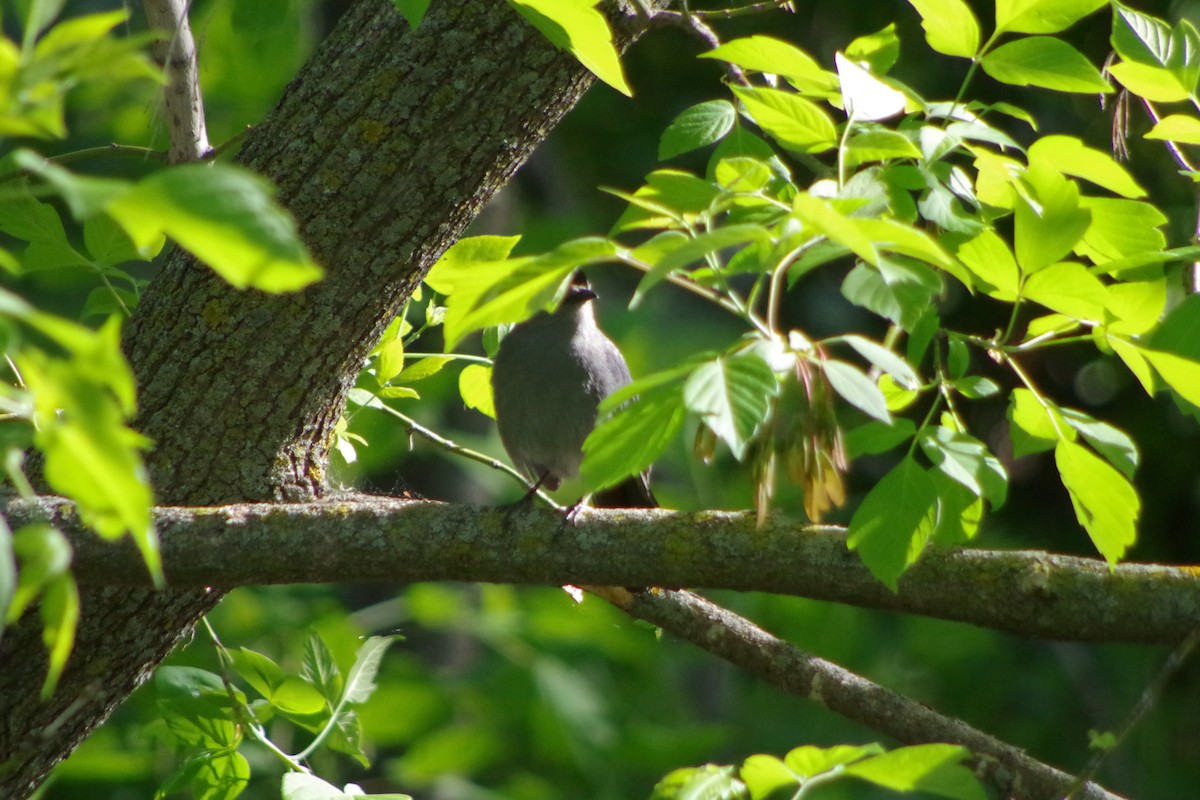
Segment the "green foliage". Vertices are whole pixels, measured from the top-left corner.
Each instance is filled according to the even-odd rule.
[[[588,490],[610,485],[652,464],[679,431],[685,414],[698,419],[696,455],[707,462],[720,442],[753,473],[760,519],[772,499],[778,466],[805,490],[805,508],[814,520],[844,501],[845,433],[858,453],[902,449],[897,465],[870,490],[849,520],[849,542],[881,581],[892,587],[930,542],[957,544],[975,536],[986,512],[1006,502],[1009,476],[981,432],[972,433],[962,406],[1008,392],[1015,453],[1051,451],[1074,510],[1097,551],[1115,564],[1134,542],[1141,504],[1132,482],[1138,458],[1134,440],[1114,426],[1058,404],[1033,381],[1022,362],[1043,348],[1076,343],[1116,355],[1151,393],[1164,386],[1189,403],[1200,404],[1200,350],[1195,346],[1196,304],[1190,300],[1167,314],[1171,261],[1192,254],[1167,249],[1163,216],[1123,165],[1071,135],[1046,135],[1021,145],[996,123],[996,113],[970,102],[929,100],[885,74],[901,53],[893,25],[849,43],[829,70],[794,45],[760,35],[728,41],[702,55],[743,69],[750,81],[730,86],[731,97],[699,103],[679,114],[659,140],[662,159],[713,147],[704,175],[664,165],[631,192],[609,190],[629,204],[607,239],[581,238],[540,256],[511,257],[490,238],[458,244],[434,271],[434,288],[448,294],[447,350],[475,329],[520,320],[556,301],[571,270],[606,260],[644,271],[632,305],[669,282],[708,300],[741,320],[746,334],[726,348],[642,379],[601,406],[604,418],[584,446],[583,478]],[[996,4],[997,28],[987,36],[967,6],[956,2],[913,2],[934,50],[972,63],[1000,82],[1064,92],[1111,92],[1100,72],[1058,34],[1104,4],[1093,0]],[[890,325],[882,342],[849,332],[820,338],[781,320],[786,295],[803,291],[806,274],[853,262],[842,284],[843,296]],[[1200,49],[1164,49],[1163,38],[1188,42],[1191,32],[1117,5],[1112,43],[1125,61],[1166,71],[1195,91]],[[1008,307],[1009,325],[989,336],[941,323],[938,302],[954,286]],[[1012,381],[1006,389],[971,368],[972,350],[1003,366]],[[1033,116],[1009,104],[1003,113],[1033,122]],[[1184,129],[1174,120],[1154,135]],[[799,178],[788,157],[810,174]]]
[[[568,51],[599,79],[627,96],[632,96],[632,91],[627,83],[604,15],[598,11],[590,0],[508,0],[511,5],[555,46]]]
[[[673,771],[656,785],[650,800],[764,800],[771,798],[822,796],[821,788],[850,777],[902,794],[918,792],[960,800],[982,800],[988,796],[976,777],[961,762],[970,755],[964,748],[942,744],[918,745],[887,751],[877,744],[862,746],[838,746],[827,748],[804,746],[793,749],[783,759],[763,754],[749,756],[740,767],[707,765]]]
[[[289,769],[283,776],[283,796],[291,798],[339,797],[353,795],[387,798],[405,797],[393,794],[367,795],[353,786],[342,792],[313,776],[304,764],[322,745],[369,765],[362,747],[362,725],[353,707],[365,703],[376,689],[375,679],[384,653],[396,637],[370,637],[360,646],[350,670],[344,675],[320,637],[313,633],[306,642],[302,666],[298,673],[287,673],[266,655],[244,648],[232,652],[214,640],[224,668],[220,675],[196,667],[168,666],[158,669],[154,680],[159,711],[183,759],[176,771],[165,780],[155,797],[166,797],[187,789],[196,797],[231,800],[240,794],[251,778],[251,763],[239,750],[248,740],[266,748]],[[297,728],[314,734],[309,744],[295,756],[286,753],[271,741],[265,725],[273,719],[286,720]],[[263,698],[251,703],[246,693],[235,684],[235,674]]]

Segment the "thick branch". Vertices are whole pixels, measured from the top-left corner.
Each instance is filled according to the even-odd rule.
[[[757,529],[753,515],[727,512],[682,513],[659,510],[586,511],[570,527],[551,511],[496,509],[356,496],[338,501],[307,504],[253,504],[206,508],[162,508],[158,513],[166,575],[172,588],[305,582],[461,580],[510,583],[688,587],[772,592],[959,621],[1029,637],[1068,640],[1176,644],[1200,624],[1200,571],[1189,568],[1127,563],[1111,570],[1101,561],[1026,551],[930,551],[902,580],[895,595],[877,582],[845,544],[844,532],[836,527],[801,525],[777,517]],[[13,526],[45,517],[71,534],[76,546],[75,572],[81,582],[94,585],[147,584],[146,572],[131,544],[106,545],[81,529],[67,504],[47,499],[39,505],[16,501],[6,511]]]
[[[618,592],[608,599],[623,610],[728,661],[787,692],[818,704],[906,744],[941,742],[958,744],[972,750],[972,767],[984,780],[1001,790],[1003,796],[1015,800],[1061,797],[1073,781],[1072,776],[1035,760],[1022,751],[953,718],[946,717],[921,704],[833,664],[802,651],[735,614],[689,592],[656,590],[634,593]],[[1112,800],[1118,797],[1091,782],[1083,787],[1077,797]]]
[[[164,72],[167,83],[164,93],[166,116],[170,139],[169,163],[185,163],[202,158],[210,149],[199,82],[196,48],[187,17],[190,0],[144,0],[144,8],[151,28],[160,32],[163,38],[154,45],[154,56]]]

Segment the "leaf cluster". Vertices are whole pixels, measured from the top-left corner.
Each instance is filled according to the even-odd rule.
[[[847,501],[844,474],[855,456],[896,452],[895,465],[862,500],[850,518],[848,543],[891,588],[930,543],[959,544],[974,538],[989,509],[1004,505],[1009,487],[1005,464],[969,425],[966,405],[1004,400],[1014,455],[1050,451],[1068,498],[1098,553],[1114,564],[1135,541],[1141,502],[1132,483],[1140,456],[1130,435],[1045,393],[1022,362],[1051,346],[1091,347],[1124,364],[1149,395],[1166,388],[1184,404],[1200,402],[1200,358],[1191,335],[1200,303],[1176,300],[1174,263],[1196,257],[1195,247],[1169,248],[1162,229],[1167,220],[1123,165],[1072,135],[1036,135],[1036,119],[1018,106],[963,100],[978,71],[999,82],[1068,93],[1113,92],[1103,75],[1058,34],[1106,4],[1060,0],[996,3],[995,29],[986,34],[962,0],[913,1],[932,48],[970,63],[956,99],[931,99],[888,75],[902,49],[894,25],[846,44],[828,68],[790,42],[758,35],[730,40],[700,55],[739,68],[726,97],[704,101],[680,113],[660,137],[659,157],[668,160],[710,148],[703,174],[664,164],[631,191],[607,189],[628,204],[607,236],[572,240],[545,254],[510,257],[514,239],[484,237],[460,241],[435,265],[428,282],[445,300],[446,351],[476,329],[508,325],[554,305],[573,270],[603,263],[619,263],[643,272],[631,305],[670,283],[741,319],[746,333],[723,350],[696,353],[685,362],[643,377],[606,400],[581,465],[586,490],[612,485],[654,463],[692,417],[698,424],[692,452],[707,463],[722,446],[752,472],[760,518],[770,506],[778,473],[803,488],[805,510],[814,521]],[[1167,24],[1114,4],[1112,44],[1125,63],[1149,64],[1196,89],[1189,23]],[[879,341],[852,330],[817,338],[784,314],[788,293],[803,292],[807,276],[817,270],[840,274],[843,299],[881,319],[888,331]],[[942,299],[966,294],[972,303],[1005,309],[1009,324],[991,332],[949,326],[941,317]],[[485,387],[485,367],[473,365],[472,387]],[[1010,383],[1001,386],[988,364],[999,364]]]
[[[228,650],[216,642],[222,665],[221,675],[195,667],[169,666],[157,670],[154,680],[159,712],[182,757],[181,765],[166,779],[155,796],[160,799],[188,789],[194,796],[222,800],[237,797],[251,778],[251,763],[239,750],[249,740],[264,747],[287,767],[282,783],[282,797],[292,799],[364,796],[402,800],[407,795],[368,795],[352,785],[340,790],[313,775],[305,763],[322,745],[352,757],[366,767],[369,763],[362,747],[361,723],[353,707],[367,701],[376,688],[375,678],[384,653],[395,637],[369,637],[361,646],[350,669],[344,675],[320,637],[313,633],[305,643],[302,665],[297,673],[289,673],[264,654],[248,649]],[[267,728],[279,719],[313,735],[309,744],[296,755],[287,754],[272,741]],[[235,682],[235,675],[261,697],[253,700]]]

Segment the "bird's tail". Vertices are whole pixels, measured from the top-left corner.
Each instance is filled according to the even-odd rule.
[[[593,497],[591,503],[594,507],[605,508],[657,508],[659,505],[650,488],[649,481],[649,473],[645,472],[640,475],[632,477],[622,483],[597,492]]]

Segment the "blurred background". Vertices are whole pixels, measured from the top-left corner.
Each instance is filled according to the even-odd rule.
[[[800,744],[866,743],[880,738],[808,703],[786,696],[591,599],[577,606],[559,589],[482,585],[356,585],[348,575],[341,585],[236,590],[209,617],[227,647],[253,647],[295,670],[308,633],[318,631],[346,668],[362,635],[400,631],[406,638],[386,656],[376,696],[361,710],[372,766],[326,754],[313,766],[327,780],[445,800],[647,797],[655,781],[673,768],[707,762],[735,763],[758,751],[780,755]],[[1029,641],[971,627],[789,598],[718,593],[715,598],[798,645],[1006,740],[1069,772],[1089,761],[1088,732],[1116,729],[1167,656],[1165,649]],[[641,39],[624,60],[634,99],[596,85],[478,220],[472,233],[522,234],[518,253],[542,252],[570,238],[608,232],[624,205],[598,186],[633,191],[656,165],[657,137],[674,116],[697,101],[726,97],[718,64],[694,59],[700,46],[678,30],[659,30]],[[1025,365],[1058,400],[1129,431],[1143,448],[1137,483],[1144,504],[1139,538],[1130,559],[1182,564],[1200,562],[1200,426],[1164,396],[1150,399],[1120,365],[1085,347],[1058,349]],[[194,0],[190,19],[198,42],[211,140],[217,144],[262,119],[348,0]],[[915,13],[903,0],[798,1],[794,13],[772,12],[718,25],[722,39],[762,32],[794,42],[826,65],[852,39],[896,22],[903,49],[892,74],[929,98],[953,97],[967,65],[928,50]],[[370,443],[338,478],[347,487],[481,504],[512,502],[524,491],[509,478],[474,462],[451,458],[377,412],[363,411],[352,427]],[[741,333],[735,319],[667,286],[632,313],[626,305],[639,275],[614,265],[592,270],[603,326],[622,347],[635,377],[668,367],[693,353],[727,344]],[[1191,797],[1200,778],[1200,663],[1192,660],[1167,686],[1162,701],[1106,763],[1098,779],[1115,792],[1143,799]],[[57,772],[43,798],[145,798],[177,764],[149,688],[143,688]],[[1092,554],[1047,454],[1014,460],[1005,451],[1004,396],[967,405],[969,421],[1004,461],[1012,480],[1008,504],[988,517],[976,545]],[[89,86],[74,97],[70,140],[54,145],[56,153],[115,142],[166,147],[152,87],[144,85],[117,95]],[[725,452],[709,467],[690,459],[691,429],[687,429],[655,471],[655,491],[665,507],[745,509],[753,505],[749,478]],[[1042,134],[1067,133],[1108,151],[1112,116],[1094,97],[1014,91],[980,78],[971,94],[979,99],[1015,101],[1035,114]],[[815,336],[855,330],[879,337],[881,325],[840,296],[846,263],[811,273],[788,300],[787,321]],[[447,369],[419,387],[423,397],[400,407],[419,422],[477,451],[503,455],[492,422],[457,398],[457,370]],[[1130,170],[1170,218],[1169,242],[1184,245],[1194,236],[1195,191],[1160,148],[1138,138],[1149,125],[1134,113]],[[74,317],[94,284],[89,275],[65,270],[23,276],[15,288]],[[985,336],[1004,323],[1001,308],[951,292],[942,310],[947,324]],[[1099,65],[1107,55],[1108,13],[1101,10],[1065,35]],[[255,774],[245,798],[278,796],[278,766],[264,751],[247,748]],[[892,462],[880,457],[857,461],[850,470],[850,510]],[[217,669],[212,647],[201,634],[169,662]],[[1199,0],[1136,5],[1169,21],[1200,18]],[[137,175],[147,165],[116,158],[88,161],[80,172]],[[777,511],[803,519],[800,493],[780,482]],[[835,799],[880,797],[865,786],[836,784],[817,796]],[[115,8],[119,3],[68,0],[66,15]],[[702,171],[707,152],[672,160],[672,167]],[[1015,120],[1003,127],[1028,142],[1029,129]],[[971,2],[988,30],[991,4]],[[435,335],[416,349],[437,353],[442,345]],[[482,353],[477,339],[459,349]],[[287,750],[287,732],[272,730]]]

